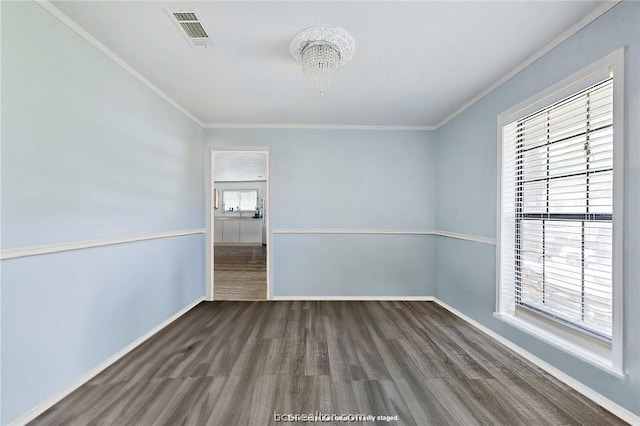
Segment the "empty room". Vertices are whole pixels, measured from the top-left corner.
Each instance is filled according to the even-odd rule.
[[[261,425],[287,423],[434,425],[640,425],[640,2],[632,1],[9,1],[1,0],[0,267],[0,425]]]

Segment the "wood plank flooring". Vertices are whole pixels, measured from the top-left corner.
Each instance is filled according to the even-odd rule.
[[[266,246],[260,245],[239,246],[215,245],[214,250],[214,300],[267,300],[267,271],[266,266],[267,250]]]
[[[203,302],[33,421],[31,425],[274,425],[274,412],[281,414],[307,413],[385,415],[398,417],[397,421],[357,422],[353,424],[438,425],[620,425],[624,422],[432,302],[301,302],[226,302]]]

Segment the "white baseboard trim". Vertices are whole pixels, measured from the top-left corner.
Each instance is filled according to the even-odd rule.
[[[333,235],[338,234],[361,235],[433,235],[436,231],[425,229],[376,229],[354,228],[277,228],[272,230],[272,234],[328,234]]]
[[[487,335],[523,357],[578,392],[632,425],[640,425],[640,417],[629,410],[614,402],[543,360],[534,355],[502,336],[486,327],[439,299],[434,297],[434,302],[446,309]]]
[[[116,237],[99,239],[49,244],[34,246],[13,248],[0,250],[0,260],[12,259],[16,258],[40,255],[69,251],[85,249],[120,244],[159,239],[186,236],[206,233],[206,228],[198,228],[194,229],[153,233],[121,237]]]
[[[81,376],[73,382],[66,388],[54,394],[39,404],[17,419],[9,423],[12,426],[20,426],[25,425],[37,417],[74,391],[117,361],[157,333],[200,303],[206,299],[204,297],[200,297],[173,315],[151,330],[113,355],[91,370]]]
[[[632,412],[607,398],[500,335],[489,329],[436,297],[429,296],[292,296],[275,296],[270,300],[279,301],[428,301],[436,303],[534,364],[575,390],[632,425],[640,425],[640,417]],[[25,425],[31,421],[121,358],[197,305],[207,299],[200,297],[160,324],[109,358],[93,369],[81,376],[65,389],[53,395],[14,421],[9,423],[13,426],[20,426]]]
[[[269,300],[278,301],[434,301],[434,296],[274,296]]]

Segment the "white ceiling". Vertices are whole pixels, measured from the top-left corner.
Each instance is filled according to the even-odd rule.
[[[214,181],[218,182],[223,181],[259,181],[266,180],[267,176],[267,159],[266,154],[249,152],[245,153],[235,152],[214,152]]]
[[[600,1],[412,2],[346,2],[312,1],[288,2],[254,1],[219,2],[197,1],[164,2],[152,1],[52,1],[54,5],[204,124],[251,124],[409,126],[433,126],[440,122],[600,5]],[[333,85],[321,96],[313,90],[288,50],[289,42],[303,28],[324,24],[344,27],[356,39],[356,49],[353,59],[341,69]],[[191,47],[166,12],[165,10],[197,10],[214,39],[214,46],[205,49]]]

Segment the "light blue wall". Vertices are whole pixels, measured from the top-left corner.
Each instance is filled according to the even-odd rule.
[[[277,296],[299,296],[303,295],[324,296],[434,296],[433,279],[433,237],[418,235],[292,235],[282,234],[274,237],[274,279]]]
[[[29,2],[3,2],[2,49],[2,119],[2,218],[9,226],[3,226],[2,247],[7,248],[199,227],[202,223],[201,194],[201,128],[151,91],[107,57],[36,4]]]
[[[31,2],[2,2],[2,219],[2,249],[191,229],[203,227],[202,178],[202,129],[38,5]],[[68,387],[75,380],[204,294],[204,236],[194,235],[1,261],[2,425],[10,422],[53,394]]]
[[[210,147],[270,146],[271,229],[422,229],[432,229],[434,224],[435,177],[433,132],[413,131],[325,130],[295,129],[210,129],[205,132],[205,154],[208,158]],[[433,236],[347,235],[299,235],[273,234],[273,296],[430,296],[434,295],[433,276]],[[396,272],[382,272],[382,264]]]
[[[2,266],[3,364],[3,424],[18,416],[56,391],[67,388],[74,379],[81,376],[185,306],[202,296],[203,269],[202,240],[199,235],[118,245],[5,261]]]
[[[640,323],[640,237],[640,48],[640,2],[623,2],[558,46],[438,130],[436,134],[437,193],[436,198],[436,227],[442,230],[495,238],[496,228],[497,115],[621,47],[626,45],[625,146],[625,187],[626,219],[625,248],[626,255],[625,278],[625,320],[626,328],[625,353],[627,380],[619,380],[493,318],[492,313],[495,309],[495,246],[442,238],[436,240],[436,293],[437,297],[602,394],[640,415],[640,336],[637,328]]]
[[[436,296],[634,412],[640,413],[640,337],[634,327],[640,322],[640,261],[640,234],[639,53],[639,3],[622,3],[435,132],[408,131],[215,129],[204,131],[34,3],[2,2],[2,248],[10,248],[203,227],[202,154],[207,162],[210,147],[267,146],[271,149],[271,216],[273,229],[438,229],[488,237],[495,237],[496,191],[496,115],[619,47],[627,44],[626,153],[627,240],[626,305],[628,380],[620,381],[493,319],[495,288],[495,247],[450,239],[410,235],[273,234],[274,296]],[[7,423],[59,390],[203,294],[204,250],[202,236],[188,236],[1,261],[2,398],[0,423]]]

